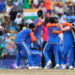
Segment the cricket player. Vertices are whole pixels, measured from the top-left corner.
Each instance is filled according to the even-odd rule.
[[[71,30],[71,31],[74,39],[73,44],[74,56],[73,66],[74,68],[75,56],[75,31],[72,27]],[[71,21],[72,19],[71,23],[75,28],[75,17],[73,15],[71,18]]]
[[[58,34],[57,34],[62,27],[60,26],[58,27],[56,22],[55,26],[50,26],[53,25],[54,25],[54,18],[53,17],[49,19],[49,23],[47,24],[48,32],[48,39],[47,44],[46,44],[44,49],[43,52],[46,62],[47,62],[45,68],[48,68],[51,63],[52,63],[49,57],[48,56],[47,51],[49,51],[52,46],[54,53],[55,56],[56,68],[60,67],[59,66],[58,53]],[[56,29],[57,30],[56,33],[52,33],[53,29]]]
[[[16,62],[17,60],[16,64],[17,62],[17,67],[15,68],[19,68],[21,55],[20,54],[21,50],[24,50],[25,54],[26,58],[27,57],[29,64],[29,68],[27,69],[36,69],[33,65],[31,55],[31,49],[30,49],[28,44],[26,42],[28,38],[31,38],[32,42],[35,42],[39,49],[40,48],[41,49],[40,45],[38,44],[35,37],[32,32],[33,28],[34,28],[34,24],[30,24],[29,26],[30,27],[19,32],[16,36],[14,41],[17,47],[18,51],[17,57]]]
[[[41,34],[42,27],[43,23],[44,20],[42,20],[43,16],[43,11],[41,10],[39,10],[37,14],[38,14],[38,17],[34,22],[35,27],[34,32],[34,36],[36,37],[37,41],[40,45],[42,47]],[[33,46],[36,47],[38,46],[36,45],[34,41]]]
[[[63,55],[64,59],[63,60],[63,64],[64,64],[62,68],[64,71],[66,68],[67,58],[68,50],[70,50],[70,56],[69,69],[72,70],[73,70],[73,65],[72,67],[74,55],[73,53],[74,53],[72,46],[73,44],[73,40],[74,40],[72,35],[71,28],[74,28],[75,30],[75,28],[72,24],[71,26],[71,17],[69,15],[66,20],[68,21],[64,23],[63,24],[64,28],[67,26],[69,26],[70,29],[66,31],[64,31],[63,38]]]
[[[60,41],[58,38],[58,50],[59,60],[59,64],[62,65],[63,64],[62,51]],[[59,22],[59,17],[57,16],[53,17],[55,18],[55,23],[58,23],[56,24],[63,26],[57,22]],[[62,32],[62,34],[63,34],[63,33]],[[59,36],[59,38],[60,38],[60,37]],[[55,68],[56,68],[56,67],[55,66]]]

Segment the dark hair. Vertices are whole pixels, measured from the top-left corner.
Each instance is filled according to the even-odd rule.
[[[7,17],[8,16],[5,16],[5,21]]]
[[[34,28],[34,26],[35,28],[34,23],[30,23],[29,26],[29,28]]]
[[[50,17],[49,20],[50,23],[54,23],[55,22],[55,18],[54,17]]]
[[[37,13],[38,17],[40,17],[43,13],[42,9],[41,11],[40,9]]]
[[[49,18],[45,18],[45,23],[48,23],[49,22]]]

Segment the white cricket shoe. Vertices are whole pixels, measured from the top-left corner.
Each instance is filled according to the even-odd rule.
[[[19,70],[22,68],[20,66],[15,66],[17,67],[14,69]]]
[[[56,64],[55,69],[58,69],[59,68],[59,64]]]
[[[52,63],[49,59],[49,61],[47,63],[46,67],[49,67]]]
[[[44,69],[49,69],[49,67],[45,66]]]
[[[37,69],[41,69],[41,67],[35,66],[33,66]]]
[[[73,70],[73,66],[69,66],[69,69],[72,70]]]
[[[63,65],[62,68],[62,70],[65,70],[66,69],[66,65]]]
[[[28,69],[31,70],[36,70],[41,69],[39,67],[35,66],[29,66]]]

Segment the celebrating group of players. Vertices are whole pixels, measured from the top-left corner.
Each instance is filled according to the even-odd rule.
[[[69,69],[73,70],[73,63],[74,55],[74,51],[72,47],[74,40],[74,36],[73,38],[74,32],[72,35],[72,31],[74,31],[75,29],[74,25],[74,21],[71,21],[71,17],[68,16],[66,20],[68,22],[64,22],[63,25],[63,26],[57,22],[59,21],[58,17],[54,16],[56,17],[51,17],[50,16],[49,21],[46,26],[48,30],[48,39],[46,44],[43,50],[42,49],[41,33],[42,27],[44,21],[43,16],[43,11],[41,10],[39,10],[37,14],[38,14],[38,18],[33,22],[35,23],[30,23],[29,26],[29,28],[27,28],[19,32],[15,38],[15,41],[14,41],[17,47],[18,52],[16,60],[16,63],[17,65],[15,69],[20,69],[20,61],[21,57],[27,57],[28,62],[27,63],[27,68],[31,70],[32,69],[40,69],[42,68],[37,65],[40,63],[42,56],[43,55],[44,55],[45,61],[45,65],[44,69],[48,69],[50,65],[50,64],[54,63],[51,61],[51,57],[52,51],[54,52],[55,60],[55,66],[56,64],[55,68],[59,68],[59,65],[61,65],[63,70],[66,69],[66,65],[67,61],[68,49],[70,52],[70,56]],[[63,34],[63,54],[62,51],[59,38],[58,37],[59,34]],[[31,43],[33,43],[33,47],[31,47]]]

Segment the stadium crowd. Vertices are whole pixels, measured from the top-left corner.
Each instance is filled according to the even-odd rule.
[[[43,46],[42,48],[44,48],[49,36],[48,35],[48,31],[46,27],[47,23],[49,23],[49,21],[51,22],[50,17],[54,17],[55,17],[56,21],[58,18],[58,24],[59,22],[62,26],[64,22],[68,22],[72,23],[69,21],[72,21],[73,26],[75,23],[75,1],[73,0],[69,1],[71,0],[67,1],[69,0],[52,0],[53,1],[53,5],[55,6],[50,5],[52,4],[51,1],[51,0],[0,0],[0,42],[2,48],[3,46],[3,51],[1,57],[4,58],[4,56],[9,55],[17,55],[17,47],[15,45],[14,41],[15,37],[18,33],[19,32],[24,29],[28,28],[31,23],[32,23],[36,24],[34,22],[34,18],[33,20],[31,19],[24,19],[23,13],[23,9],[42,9],[43,13],[43,18],[45,18],[45,20],[42,27],[41,33],[41,37]],[[59,38],[62,50],[63,52],[63,34],[59,34]],[[59,55],[60,57],[60,62],[61,60],[60,64],[62,65],[61,54]],[[71,65],[70,69],[74,68]],[[67,21],[67,16],[70,19],[68,20]],[[56,68],[59,66],[57,63]],[[53,31],[54,34],[57,31]],[[45,54],[43,57],[43,61],[44,59]],[[65,70],[65,65],[63,67]],[[49,66],[45,67],[46,68]],[[57,62],[56,60],[55,62]],[[52,19],[54,18],[51,18]]]

